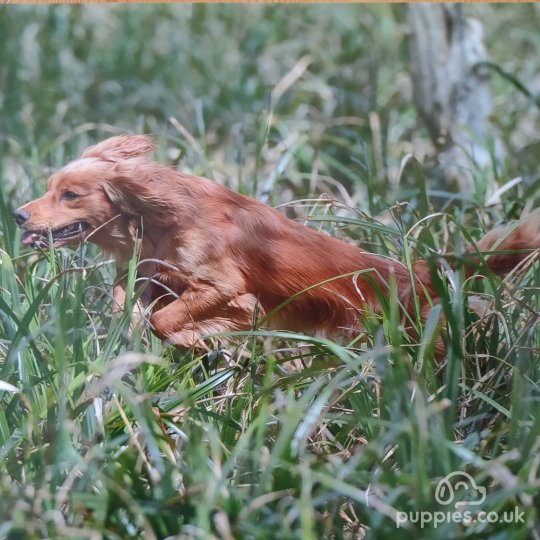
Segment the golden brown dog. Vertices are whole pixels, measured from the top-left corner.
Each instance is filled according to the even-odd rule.
[[[16,221],[24,229],[23,244],[47,245],[49,237],[58,246],[85,239],[112,253],[117,260],[121,274],[125,263],[132,257],[136,241],[141,245],[139,276],[152,279],[142,301],[152,308],[151,323],[156,334],[179,347],[199,345],[203,336],[214,333],[251,329],[256,316],[273,315],[264,322],[271,328],[310,333],[320,332],[327,335],[348,334],[359,331],[365,312],[380,313],[379,295],[388,291],[390,282],[395,282],[399,301],[405,312],[413,313],[413,286],[419,295],[422,318],[426,317],[436,296],[426,262],[415,262],[413,278],[402,263],[370,253],[286,218],[279,212],[251,198],[240,195],[208,179],[185,175],[152,160],[153,144],[149,136],[126,135],[110,138],[86,150],[81,158],[67,165],[50,178],[44,196],[21,207],[15,213]],[[498,251],[540,248],[539,214],[516,225],[506,236],[499,229],[491,232],[476,245],[480,251],[489,251],[494,245]],[[505,273],[526,257],[525,253],[489,255],[486,262],[494,272]],[[115,287],[114,301],[120,309],[125,299],[124,283],[121,278]]]

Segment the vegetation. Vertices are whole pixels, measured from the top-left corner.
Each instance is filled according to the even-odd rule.
[[[460,248],[484,230],[537,206],[539,192],[538,135],[539,6],[470,6],[483,22],[493,63],[494,129],[499,129],[509,151],[503,167],[476,171],[476,200],[465,201],[432,185],[421,164],[432,149],[412,104],[408,72],[404,6],[33,6],[0,7],[0,179],[0,538],[271,538],[441,538],[540,538],[539,294],[538,253],[503,281],[486,274],[467,279],[462,270],[439,275],[440,303],[414,343],[400,330],[395,301],[386,298],[383,317],[371,320],[360,340],[350,343],[260,330],[229,337],[223,350],[204,357],[166,347],[148,332],[130,331],[129,316],[111,317],[113,264],[89,245],[36,253],[23,248],[10,214],[17,205],[43,192],[47,175],[104,136],[125,132],[156,133],[160,158],[282,207],[291,216],[375,251],[406,261]],[[486,493],[484,502],[467,510],[498,513],[496,522],[421,522],[413,514],[455,510],[435,499],[438,482],[454,471],[467,472]],[[437,366],[428,344],[442,315],[449,345],[446,360]],[[489,310],[481,318],[466,307],[471,297],[481,298]],[[469,500],[471,494],[459,489],[454,502]],[[510,179],[523,178],[508,190]]]

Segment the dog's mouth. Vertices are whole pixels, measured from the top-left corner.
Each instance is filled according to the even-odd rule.
[[[52,230],[47,229],[39,230],[28,230],[24,232],[21,238],[21,242],[25,245],[31,245],[34,247],[48,247],[50,238],[52,237],[53,245],[56,247],[67,244],[79,239],[83,239],[83,233],[90,228],[90,224],[86,222],[76,222],[67,226]]]

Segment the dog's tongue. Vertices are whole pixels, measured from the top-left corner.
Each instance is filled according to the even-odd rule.
[[[24,232],[22,236],[21,237],[21,241],[23,245],[28,245],[36,243],[40,236],[39,234],[31,232]]]

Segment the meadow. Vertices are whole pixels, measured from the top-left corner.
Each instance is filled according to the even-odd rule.
[[[532,4],[470,6],[470,12],[482,21],[492,62],[493,124],[507,149],[503,166],[480,170],[471,162],[476,189],[472,201],[435,184],[427,171],[432,146],[413,104],[409,70],[405,9],[403,5],[236,6],[202,5],[0,6],[0,538],[291,539],[540,538],[540,401],[539,253],[503,280],[484,272],[472,279],[460,268],[437,275],[441,302],[424,325],[416,320],[417,341],[401,331],[395,298],[383,298],[383,315],[369,320],[363,333],[350,343],[261,329],[226,337],[223,349],[203,356],[165,346],[147,330],[130,331],[130,314],[111,315],[114,263],[90,245],[34,251],[22,246],[11,212],[20,204],[43,193],[47,176],[93,143],[118,133],[155,133],[159,159],[187,172],[203,175],[282,209],[289,217],[410,265],[416,257],[435,261],[434,252],[459,251],[486,231],[539,206],[540,6]],[[481,504],[460,507],[494,519],[433,521],[438,512],[453,512],[456,502],[470,501],[471,491],[458,490],[451,505],[436,497],[439,481],[461,470],[486,492]],[[449,349],[443,363],[436,363],[431,345],[441,319]],[[467,308],[470,297],[480,297],[489,309],[482,318]],[[130,267],[130,289],[136,298],[135,258]]]

